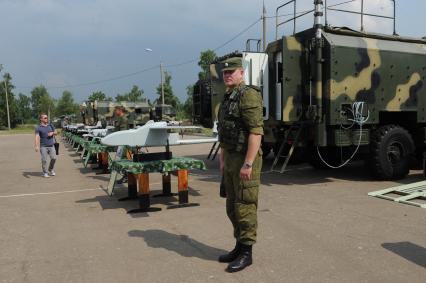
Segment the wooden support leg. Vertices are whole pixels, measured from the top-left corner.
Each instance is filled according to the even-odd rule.
[[[160,194],[155,195],[152,197],[169,197],[177,195],[177,194],[171,192],[171,175],[168,173],[162,175],[162,193]]]
[[[138,184],[139,190],[138,192],[139,208],[128,211],[127,213],[131,214],[145,212],[152,212],[159,211],[162,209],[161,208],[150,207],[150,199],[149,178],[149,173],[142,173],[138,175]]]
[[[108,163],[108,152],[103,152],[101,153],[100,154],[100,161],[102,172],[98,173],[101,174],[109,174]]]
[[[178,188],[179,204],[188,203],[188,170],[178,170]]]
[[[137,175],[129,173],[127,173],[128,177],[128,196],[123,198],[119,199],[119,201],[124,201],[128,200],[137,199],[138,197],[137,188],[137,184],[138,180],[137,179]]]
[[[101,153],[98,153],[97,155],[97,159],[98,167],[92,169],[101,169],[102,167],[102,157]]]
[[[189,203],[188,200],[188,170],[178,170],[178,192],[179,204],[169,206],[168,209],[172,209],[177,208],[195,206],[199,206],[199,204],[197,203]]]

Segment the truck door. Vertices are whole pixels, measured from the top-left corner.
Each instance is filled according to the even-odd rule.
[[[275,119],[281,122],[282,118],[282,74],[283,76],[282,52],[277,52],[275,55],[274,61],[275,79],[274,78],[275,84],[275,115]]]

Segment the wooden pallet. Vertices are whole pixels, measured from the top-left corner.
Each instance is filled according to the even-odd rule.
[[[371,192],[367,195],[371,196],[380,198],[405,204],[407,204],[423,208],[426,208],[426,202],[419,202],[415,200],[421,200],[426,201],[426,181],[422,181],[410,184],[393,187],[387,189]]]

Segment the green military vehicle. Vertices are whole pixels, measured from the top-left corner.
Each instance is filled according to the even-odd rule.
[[[325,167],[338,168],[355,159],[364,159],[374,175],[380,179],[399,179],[405,177],[415,161],[423,159],[426,137],[426,40],[399,36],[394,30],[393,36],[330,26],[321,24],[329,9],[359,14],[363,23],[364,11],[356,12],[324,7],[324,0],[315,0],[314,27],[303,31],[284,36],[268,44],[265,52],[245,52],[231,54],[225,57],[241,57],[245,71],[245,82],[261,87],[264,105],[265,134],[262,147],[265,153],[273,150],[275,157],[271,170],[283,172],[293,153],[300,159],[310,162],[314,167],[321,168]],[[216,120],[218,103],[223,97],[223,83],[221,86],[221,59],[211,65],[210,78],[206,81],[199,81],[194,89],[194,120],[209,127]],[[289,1],[277,9],[277,20],[282,9],[290,5],[296,11],[296,1]],[[296,25],[296,19],[301,16],[295,12],[294,17],[283,23]],[[369,17],[385,17],[381,15],[368,14]],[[277,21],[277,29],[284,24]],[[211,109],[206,112],[203,107]]]
[[[169,122],[170,121],[174,121],[176,118],[176,111],[173,107],[172,105],[164,104],[159,104],[154,106],[155,107],[151,109],[151,112],[150,119],[156,121],[165,121]]]
[[[150,120],[150,107],[146,101],[138,102],[133,102],[123,101],[119,102],[103,101],[85,101],[84,119],[86,125],[94,125],[100,121],[103,127],[109,126],[113,126],[115,122],[115,118],[114,111],[116,106],[123,106],[125,109],[129,124],[129,127],[132,128],[138,125],[142,125]]]

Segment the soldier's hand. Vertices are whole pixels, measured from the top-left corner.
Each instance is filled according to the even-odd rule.
[[[253,168],[246,168],[244,167],[240,169],[240,179],[244,181],[250,180],[251,179],[252,169]]]
[[[35,147],[35,152],[38,152],[39,148],[37,147]]]

